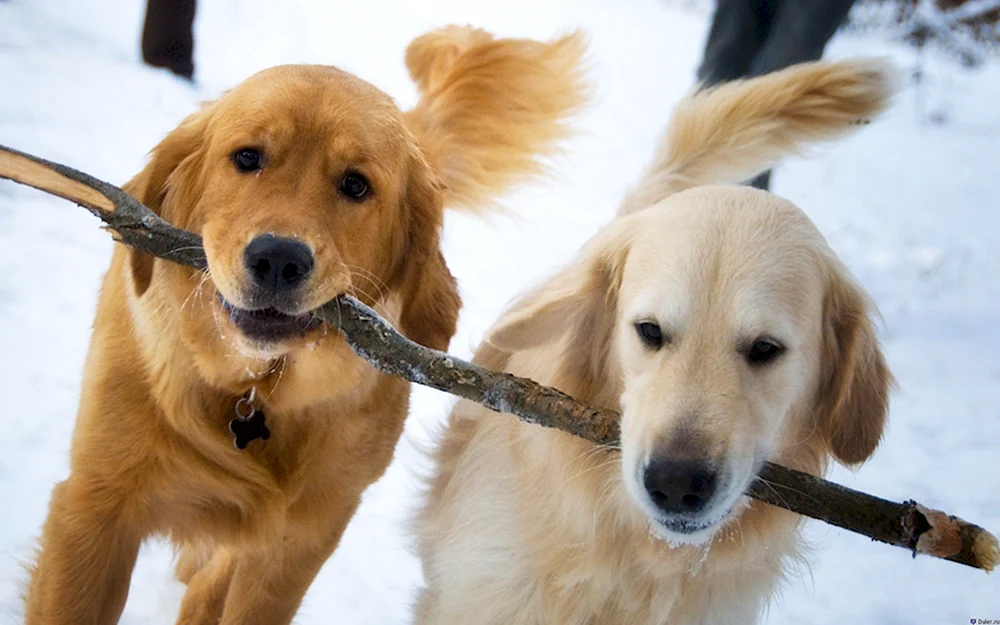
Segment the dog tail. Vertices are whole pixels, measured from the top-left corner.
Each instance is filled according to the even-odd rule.
[[[771,74],[696,91],[679,103],[657,148],[652,162],[637,186],[628,193],[619,211],[623,215],[652,205],[670,195],[691,187],[721,183],[739,183],[767,169],[784,157],[798,152],[808,143],[841,137],[884,110],[896,89],[896,74],[890,63],[882,59],[860,59],[840,62],[803,63]]]
[[[547,172],[542,158],[558,153],[557,142],[573,134],[568,119],[582,108],[591,93],[584,75],[585,40],[578,32],[547,42],[524,39],[496,39],[486,31],[465,27],[451,26],[420,36],[407,47],[406,65],[420,92],[420,101],[406,114],[408,126],[418,136],[429,164],[437,171],[447,191],[446,204],[478,210],[498,207],[493,197],[510,189],[514,185]]]

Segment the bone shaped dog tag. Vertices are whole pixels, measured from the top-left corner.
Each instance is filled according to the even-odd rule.
[[[267,441],[270,437],[270,432],[265,423],[265,414],[260,410],[256,409],[253,403],[255,392],[255,388],[237,402],[235,409],[236,417],[229,422],[229,429],[234,437],[234,446],[241,451],[246,448],[251,441],[259,439]]]

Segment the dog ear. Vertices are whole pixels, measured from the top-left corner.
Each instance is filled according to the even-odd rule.
[[[608,365],[618,313],[618,296],[631,239],[628,219],[622,219],[607,226],[584,246],[576,260],[539,286],[517,300],[489,331],[485,341],[501,350],[511,352],[551,344],[563,339],[567,353],[564,359],[566,370],[559,371],[560,389],[582,399],[589,395],[589,391],[597,388]]]
[[[593,265],[582,270],[577,264],[563,270],[516,300],[489,331],[485,341],[502,350],[511,352],[551,344],[574,330],[583,331],[574,326],[584,325],[582,317],[591,309],[603,308],[601,300],[595,296],[603,284],[608,287],[605,292],[613,294],[604,265],[599,259],[584,259]]]
[[[409,230],[402,289],[403,297],[398,329],[411,340],[433,349],[446,350],[456,330],[458,316],[461,304],[456,281],[448,269],[440,249],[440,240],[443,218],[443,192],[440,184],[416,148],[411,160],[410,173],[405,199],[409,212]]]
[[[829,262],[828,284],[824,302],[823,343],[821,358],[821,384],[819,390],[817,417],[832,454],[844,465],[851,466],[863,463],[873,454],[881,439],[887,418],[889,393],[894,383],[877,339],[872,318],[873,306],[869,298],[850,276],[840,262],[834,259]]]
[[[192,201],[195,195],[192,175],[200,169],[201,151],[203,147],[207,117],[203,111],[188,117],[152,150],[150,160],[144,169],[123,186],[124,190],[173,225],[184,225],[175,223],[168,207],[173,204],[183,205]],[[152,255],[128,248],[129,263],[136,295],[142,296],[150,285],[155,259]]]

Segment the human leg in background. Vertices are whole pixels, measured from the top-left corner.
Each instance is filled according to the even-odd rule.
[[[177,75],[190,80],[194,75],[193,54],[194,41],[193,26],[197,0],[148,0],[142,38],[142,52],[144,61],[150,66],[167,68]]]

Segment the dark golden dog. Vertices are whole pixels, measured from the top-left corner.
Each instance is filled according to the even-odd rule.
[[[438,246],[445,203],[479,207],[515,182],[540,170],[537,155],[547,153],[567,130],[562,120],[582,103],[581,40],[573,35],[546,44],[527,40],[496,40],[482,31],[452,27],[418,38],[408,48],[407,65],[422,94],[416,108],[403,114],[383,92],[349,74],[326,66],[282,66],[257,74],[182,123],[153,150],[150,164],[125,188],[173,224],[202,234],[210,268],[206,275],[119,246],[103,285],[84,377],[69,478],[55,488],[27,598],[27,624],[116,623],[122,609],[140,542],[152,534],[168,535],[181,549],[176,573],[188,586],[179,623],[288,624],[314,576],[335,548],[364,491],[388,466],[407,412],[409,384],[381,374],[353,355],[338,333],[317,323],[310,312],[340,293],[351,292],[389,316],[410,339],[444,350],[455,329],[460,300]],[[265,415],[268,440],[242,439],[237,449],[230,428],[238,403],[243,414]],[[261,424],[233,421],[236,430]]]

